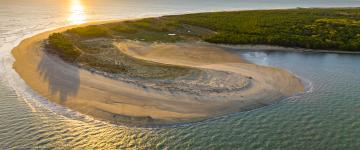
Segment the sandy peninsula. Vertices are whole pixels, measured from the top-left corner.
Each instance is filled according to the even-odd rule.
[[[95,118],[117,124],[140,126],[150,126],[165,125],[203,120],[212,117],[237,112],[246,111],[265,106],[297,93],[304,91],[304,87],[300,80],[290,73],[281,69],[261,66],[249,63],[228,51],[220,47],[204,43],[176,43],[170,44],[150,43],[135,41],[119,41],[113,43],[121,52],[131,57],[156,63],[176,65],[201,70],[201,73],[184,77],[175,78],[168,82],[146,81],[128,78],[124,79],[113,79],[103,74],[90,71],[64,61],[55,55],[45,52],[44,41],[53,33],[60,32],[79,26],[70,26],[39,34],[24,40],[12,51],[16,60],[13,66],[17,72],[32,89],[49,100]],[[94,24],[103,24],[99,22]]]

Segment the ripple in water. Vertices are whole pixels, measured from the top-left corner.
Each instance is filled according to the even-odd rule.
[[[43,4],[35,10],[30,11],[31,7],[2,5],[4,1],[0,1],[0,10],[0,67],[0,149],[140,149],[258,149],[262,148],[273,149],[357,149],[360,145],[360,55],[273,52],[249,52],[240,54],[254,63],[284,68],[309,81],[310,92],[285,100],[273,105],[252,111],[231,115],[190,125],[157,129],[133,128],[112,125],[94,120],[88,117],[51,103],[35,94],[20,80],[12,69],[12,59],[10,51],[25,36],[48,28],[62,26],[67,24],[61,11],[53,5],[49,5],[50,1]],[[125,18],[152,15],[145,12],[156,12],[153,14],[175,13],[191,11],[214,10],[249,7],[247,8],[263,8],[255,1],[244,4],[237,1],[231,1],[225,5],[217,7],[200,7],[205,5],[200,1],[195,3],[191,8],[180,5],[174,1],[169,6],[163,2],[145,3],[139,6],[111,1],[109,5],[100,5],[94,9],[99,11],[88,14],[90,19]],[[343,6],[347,5],[356,6],[360,3],[355,1],[325,1],[317,0],[310,3],[321,7],[325,2],[332,3],[326,6]],[[278,3],[271,2],[274,7],[280,3],[289,4],[289,2],[277,1]],[[308,2],[295,2],[302,6],[307,6]],[[11,11],[10,7],[18,8],[15,12]],[[212,5],[218,3],[211,0]],[[33,5],[40,2],[35,0]]]
[[[122,127],[86,119],[68,118],[46,109],[38,109],[35,104],[35,112],[29,107],[27,103],[17,96],[14,91],[4,86],[4,82],[1,82],[0,94],[5,96],[0,104],[1,112],[0,137],[1,147],[12,148],[96,148],[113,149],[132,148],[137,149],[166,148],[171,149],[175,148],[180,149],[185,148],[198,149],[235,148],[254,149],[266,146],[267,147],[288,149],[311,148],[321,149],[354,148],[359,146],[360,132],[360,92],[360,77],[356,76],[360,71],[357,66],[360,65],[360,56],[354,56],[335,54],[323,54],[314,56],[304,53],[265,53],[268,61],[269,65],[286,68],[299,75],[310,80],[313,84],[313,92],[308,92],[271,106],[248,112],[240,113],[192,125],[173,128],[150,129]],[[294,61],[294,57],[306,57],[307,63],[300,60]],[[319,63],[325,59],[330,59],[325,63]],[[247,58],[256,63],[256,59]],[[332,65],[327,63],[333,63],[336,68]]]

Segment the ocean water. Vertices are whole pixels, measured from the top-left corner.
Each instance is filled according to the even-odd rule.
[[[117,126],[98,121],[50,102],[33,92],[21,79],[12,68],[13,59],[10,50],[19,43],[22,39],[43,31],[62,26],[98,20],[135,18],[153,16],[208,11],[255,9],[288,8],[301,7],[333,7],[360,6],[360,0],[245,0],[241,1],[237,0],[220,1],[214,0],[155,0],[151,1],[143,0],[27,0],[0,0],[0,149],[168,149],[356,149],[360,147],[360,55],[346,54],[329,54],[286,52],[239,52],[245,59],[258,64],[283,68],[288,70],[300,77],[307,86],[307,92],[284,100],[273,105],[251,111],[234,114],[202,122],[174,127],[160,128],[141,128]]]

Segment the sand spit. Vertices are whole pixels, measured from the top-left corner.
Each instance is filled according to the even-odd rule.
[[[126,82],[122,79],[108,78],[101,74],[82,69],[70,64],[51,54],[45,53],[43,45],[44,41],[51,33],[60,32],[78,26],[70,26],[39,34],[24,40],[12,51],[16,61],[13,67],[29,86],[33,88],[37,93],[54,102],[93,117],[117,124],[144,126],[163,125],[201,120],[211,117],[236,112],[249,110],[268,105],[283,98],[303,91],[304,87],[300,80],[285,70],[251,64],[219,47],[196,43],[151,44],[129,41],[121,41],[115,44],[119,50],[130,56],[149,61],[167,64],[172,64],[195,68],[202,70],[201,75],[192,76],[184,78],[176,78],[172,82],[177,84],[162,84],[142,82],[132,79],[127,79],[135,82]]]

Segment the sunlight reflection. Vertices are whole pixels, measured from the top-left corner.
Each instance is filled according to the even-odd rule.
[[[69,17],[68,16],[68,21],[72,24],[79,24],[84,23],[86,19],[84,7],[81,2],[81,0],[71,0],[70,13],[71,13]]]

